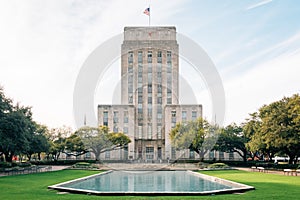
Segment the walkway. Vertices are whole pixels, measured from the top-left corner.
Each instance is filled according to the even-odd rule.
[[[282,171],[276,170],[265,169],[263,172],[264,173],[274,174],[283,175],[288,175],[290,174],[285,174],[283,171],[282,169]],[[248,168],[236,167],[235,169],[246,171],[253,172],[253,171],[256,172],[260,172],[257,170],[253,170],[252,168]],[[299,175],[298,177],[300,177]]]
[[[23,174],[40,173],[50,171],[57,171],[65,169],[71,167],[69,166],[58,166],[54,165],[48,166],[50,165],[45,166],[41,165],[40,166],[36,166],[38,167],[34,169],[32,168],[23,168],[23,171],[21,167],[20,169],[22,170],[11,171],[7,172],[0,172],[0,177],[5,176],[14,175]]]

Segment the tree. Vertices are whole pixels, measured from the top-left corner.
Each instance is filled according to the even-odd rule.
[[[5,155],[6,161],[11,162],[14,155],[26,152],[29,148],[30,141],[30,137],[33,132],[33,124],[32,117],[31,108],[27,107],[22,107],[18,105],[13,107],[12,111],[8,112],[2,117],[0,121],[1,133],[0,137],[1,142],[0,144],[0,148],[4,155]]]
[[[4,153],[4,148],[6,144],[5,138],[6,134],[5,127],[3,126],[7,120],[7,116],[12,110],[13,109],[12,100],[6,97],[3,91],[3,89],[0,85],[0,155],[1,157]]]
[[[203,159],[205,154],[207,153],[207,151],[212,149],[216,140],[216,135],[215,133],[217,129],[216,127],[211,125],[205,120],[201,118],[199,118],[195,121],[190,121],[182,123],[177,123],[175,127],[171,130],[170,135],[171,142],[173,147],[177,150],[191,149],[189,150],[194,151],[199,155],[200,159]]]
[[[248,149],[246,148],[246,144],[250,139],[244,132],[242,127],[237,125],[234,123],[226,127],[221,129],[218,138],[217,142],[214,148],[216,150],[230,153],[231,152],[235,152],[239,154],[243,159],[243,161],[247,161]]]
[[[85,147],[95,154],[96,160],[100,160],[100,154],[104,152],[123,148],[128,144],[131,142],[130,138],[126,135],[122,133],[111,133],[109,132],[109,128],[105,126],[95,127],[90,127],[86,126],[77,130],[75,133],[77,135],[81,138],[83,143],[84,143]]]
[[[37,154],[38,158],[38,160],[41,160],[41,153],[44,152],[48,152],[50,147],[50,144],[46,136],[47,132],[48,134],[48,129],[46,126],[35,123],[34,124],[34,130],[33,134],[30,135],[29,142],[29,148],[24,152],[27,156],[30,161],[33,154]]]
[[[290,159],[289,162],[297,161],[300,154],[300,96],[296,94],[291,97],[285,97],[281,100],[271,103],[271,104],[262,106],[259,110],[258,119],[259,125],[251,139],[251,140],[248,144],[250,148],[259,150],[268,154],[272,158],[275,153],[280,153],[288,155]]]
[[[47,151],[48,156],[47,154],[48,159],[51,154],[53,160],[57,161],[61,153],[65,152],[66,146],[66,138],[70,136],[72,134],[72,130],[70,127],[64,126],[63,127],[50,129],[49,133],[47,136],[48,139],[50,143],[50,148],[48,153]]]
[[[73,134],[67,138],[66,137],[65,146],[66,147],[63,153],[64,153],[69,156],[73,156],[77,157],[84,154],[88,152],[88,151],[85,147],[85,146],[80,137],[76,134]]]

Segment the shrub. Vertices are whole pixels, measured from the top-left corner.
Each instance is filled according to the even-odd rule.
[[[11,167],[11,163],[5,162],[0,162],[0,168],[7,168]]]
[[[229,168],[229,166],[223,163],[215,163],[208,165],[208,168],[211,169],[220,169]]]
[[[85,162],[79,162],[77,163],[73,165],[72,164],[72,168],[88,169],[97,169],[98,167],[93,164]]]

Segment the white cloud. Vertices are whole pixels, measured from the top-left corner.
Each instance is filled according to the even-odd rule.
[[[265,5],[272,2],[272,0],[264,0],[260,2],[249,6],[245,9],[248,10],[249,10],[260,7],[261,6]]]
[[[275,55],[279,55],[287,53],[293,52],[298,49],[299,49],[300,41],[300,32],[297,32],[297,33],[290,37],[291,38],[286,39],[283,41],[261,50],[252,55],[250,55],[230,67],[227,67],[222,73],[226,75],[226,76],[231,74],[236,70],[239,68],[243,67],[256,61],[260,61],[265,59],[266,57],[267,59],[270,54],[273,58]]]
[[[285,96],[290,96],[296,93],[300,93],[300,81],[299,77],[300,71],[300,52],[298,51],[291,54],[287,54],[255,66],[252,70],[240,76],[230,80],[225,80],[225,89],[227,100],[227,104],[226,123],[237,122],[239,123],[246,119],[249,115],[247,114],[257,111],[262,106],[281,99]]]

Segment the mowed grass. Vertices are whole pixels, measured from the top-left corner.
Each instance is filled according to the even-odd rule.
[[[211,199],[215,200],[247,199],[295,199],[295,200],[300,198],[300,177],[285,176],[255,172],[248,172],[235,170],[217,171],[210,171],[200,172],[210,175],[254,186],[257,189],[241,194],[229,194],[205,196],[175,196],[145,197],[139,196],[135,197],[129,196],[123,196],[119,197],[113,196],[108,197],[106,196],[96,196],[80,194],[60,194],[56,191],[47,189],[47,186],[73,179],[99,173],[99,171],[69,170],[61,170],[63,171],[49,172],[34,174],[0,177],[0,199],[10,200],[11,199],[42,199],[70,199],[74,200],[79,199]]]

